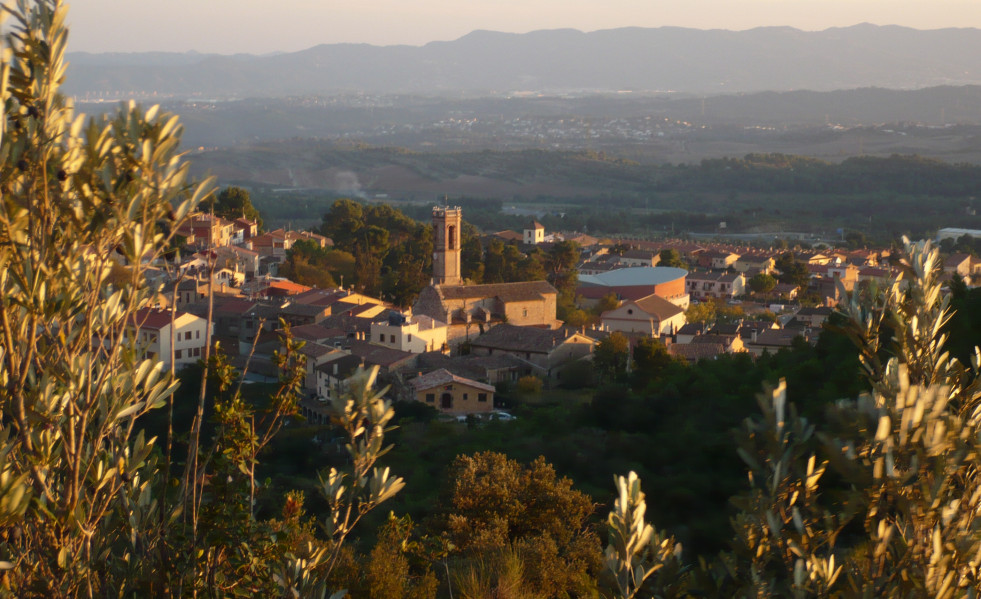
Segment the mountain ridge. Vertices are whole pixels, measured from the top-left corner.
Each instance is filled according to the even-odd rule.
[[[506,94],[517,90],[559,93],[633,91],[674,91],[703,94],[805,89],[824,91],[872,86],[902,89],[981,83],[981,30],[972,27],[923,30],[891,25],[864,24],[813,31],[777,26],[736,31],[715,29],[705,30],[668,26],[655,28],[629,27],[584,32],[576,29],[547,29],[518,34],[478,29],[452,41],[436,41],[421,45],[321,44],[302,51],[269,55],[162,53],[69,53],[68,60],[73,63],[64,91],[83,98],[109,94],[137,96],[192,97],[196,95],[235,97],[274,97],[287,95],[348,93]]]

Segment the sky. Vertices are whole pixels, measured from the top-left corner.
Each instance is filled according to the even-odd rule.
[[[790,26],[809,31],[867,23],[929,29],[952,27],[981,27],[981,0],[342,0],[79,0],[70,3],[69,21],[70,31],[69,51],[107,52],[192,51],[221,54],[291,52],[326,43],[410,44],[419,46],[431,41],[454,40],[476,29],[521,33],[542,29],[571,28],[588,31],[629,26],[651,27],[676,26],[704,29],[742,30],[762,26]]]

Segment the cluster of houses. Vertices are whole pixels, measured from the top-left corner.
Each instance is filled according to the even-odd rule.
[[[317,234],[279,230],[259,234],[255,223],[244,219],[228,220],[205,214],[195,215],[181,232],[193,253],[172,273],[150,272],[167,280],[158,306],[138,312],[129,327],[143,345],[145,355],[160,357],[167,367],[181,368],[202,358],[206,345],[217,340],[233,362],[251,377],[276,377],[273,354],[283,347],[280,321],[288,325],[306,360],[304,415],[313,422],[327,422],[330,402],[343,392],[346,379],[359,367],[377,366],[393,398],[423,402],[442,412],[459,415],[494,411],[496,385],[533,375],[548,386],[581,379],[598,343],[616,331],[632,339],[657,338],[677,357],[694,362],[728,353],[777,351],[799,341],[813,342],[832,309],[840,280],[848,290],[866,280],[889,280],[888,253],[865,250],[797,253],[811,272],[811,291],[827,292],[825,305],[782,315],[776,322],[762,320],[710,325],[688,323],[684,315],[690,303],[716,298],[735,299],[747,294],[747,278],[774,270],[780,252],[678,242],[621,242],[618,254],[584,236],[577,238],[583,249],[577,296],[584,309],[615,298],[594,328],[573,328],[556,319],[557,291],[546,281],[493,284],[467,284],[460,276],[462,210],[440,206],[433,209],[434,245],[433,280],[407,311],[348,289],[314,289],[277,277],[277,267],[295,242],[304,239],[328,248],[332,241]],[[545,245],[561,239],[534,221],[522,234],[513,233],[512,242],[527,246]],[[981,264],[967,258],[948,257],[948,268],[966,278],[981,274]],[[658,266],[663,249],[674,249],[692,269]],[[771,298],[793,299],[801,290],[787,286],[771,290]]]

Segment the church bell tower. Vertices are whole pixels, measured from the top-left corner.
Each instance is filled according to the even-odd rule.
[[[433,280],[434,285],[458,285],[462,283],[461,270],[460,235],[462,220],[462,211],[460,207],[451,208],[447,207],[433,207],[434,243],[433,268],[434,271]]]

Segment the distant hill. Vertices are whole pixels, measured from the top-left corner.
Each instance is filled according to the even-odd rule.
[[[84,98],[142,96],[175,97],[279,97],[287,95],[351,92],[433,94],[495,94],[526,90],[550,92],[668,91],[708,95],[759,91],[828,90],[876,87],[907,89],[941,85],[981,84],[981,30],[971,28],[930,30],[865,24],[810,33],[787,27],[768,27],[744,31],[702,30],[679,28],[623,28],[587,33],[566,29],[517,34],[476,31],[454,41],[430,43],[420,47],[349,44],[320,45],[301,52],[264,56],[148,53],[144,54],[68,54],[71,65],[64,91]]]

